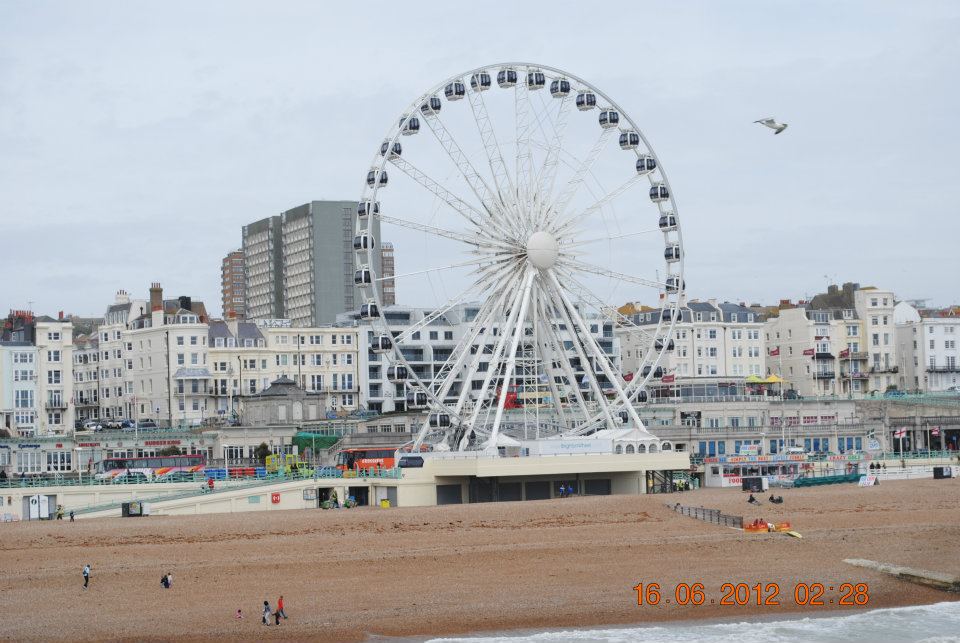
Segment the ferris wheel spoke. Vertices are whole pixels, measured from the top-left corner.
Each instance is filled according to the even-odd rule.
[[[390,158],[391,163],[414,181],[443,201],[475,227],[479,234],[484,235],[484,231],[489,229],[491,221],[478,210],[453,193],[402,157]],[[484,224],[485,217],[488,223]],[[494,223],[492,227],[498,227]]]
[[[493,192],[482,176],[477,171],[464,153],[451,132],[446,127],[438,114],[424,116],[424,120],[445,152],[464,178],[478,199],[490,214],[500,206],[495,201]]]
[[[473,266],[477,266],[479,261],[477,259],[468,261],[436,267],[405,273],[376,278],[375,281],[384,281],[398,279],[430,273],[432,272],[443,271],[455,268]]]
[[[590,170],[616,128],[604,128],[594,145],[579,165],[574,175],[568,182],[552,206],[547,222],[551,223],[563,215],[568,205],[575,195],[582,182],[584,177]]]
[[[628,317],[612,306],[606,304],[589,289],[570,274],[561,269],[560,272],[564,274],[565,283],[564,287],[572,294],[582,300],[590,301],[597,309],[599,313],[622,328],[626,328],[629,335],[648,343],[653,342],[655,334],[642,327],[637,325]]]
[[[596,237],[582,240],[572,239],[568,239],[558,242],[562,249],[572,247],[576,247],[589,244],[612,241],[631,237],[661,232],[660,228],[651,228],[633,232],[600,237]]]
[[[451,415],[461,416],[465,397],[469,392],[471,378],[469,372],[463,375],[462,370],[467,358],[470,354],[470,348],[478,336],[489,327],[489,321],[499,313],[508,291],[504,290],[502,294],[496,299],[488,299],[482,307],[468,333],[464,334],[441,369],[440,373],[434,375],[431,385],[435,387],[439,379],[439,388],[436,392],[438,399],[445,400],[456,381],[460,376],[461,388],[457,402]],[[418,450],[428,432],[429,423],[425,421],[414,443],[414,448]],[[486,323],[488,326],[478,325],[478,320],[480,324]],[[479,349],[478,354],[483,352]]]
[[[554,235],[559,236],[565,234],[577,223],[585,219],[605,206],[627,191],[645,177],[639,174],[635,174],[622,184],[599,199],[591,205],[583,210],[572,215],[561,222],[557,219],[554,224]]]
[[[584,349],[587,338],[581,339],[581,332],[574,320],[568,307],[572,307],[569,303],[552,273],[547,271],[548,279],[547,284],[555,299],[556,307],[568,329],[574,350],[585,372],[585,378],[594,395],[602,414],[606,417],[608,428],[616,428],[616,424],[612,416],[604,394],[597,381],[595,372]]]
[[[500,335],[489,363],[494,368],[488,368],[477,397],[477,403],[474,408],[470,422],[471,428],[477,429],[477,420],[483,408],[494,372],[498,371],[511,330],[517,328],[517,318],[524,301],[529,296],[529,286],[533,278],[533,272],[525,273],[522,287],[515,290],[515,295],[509,307],[509,314],[505,325],[500,326]],[[507,386],[506,382],[502,382],[501,386]]]
[[[514,88],[514,94],[516,129],[516,183],[517,193],[516,197],[520,205],[520,211],[529,215],[532,188],[531,183],[532,154],[530,143],[531,116],[530,93],[528,84],[529,74],[528,68],[521,76]],[[524,232],[529,233],[529,221],[527,216],[523,218]]]
[[[562,308],[566,308],[568,314],[579,328],[584,340],[587,349],[594,354],[595,364],[599,366],[604,375],[614,388],[620,401],[625,407],[636,428],[646,433],[645,428],[623,387],[620,379],[610,366],[609,359],[589,331],[589,327],[583,320],[576,308],[569,299],[560,285],[554,272],[548,271],[548,276],[563,304]],[[609,406],[604,398],[601,403],[608,421],[610,419],[610,413]]]
[[[645,279],[606,269],[596,265],[580,261],[567,259],[563,261],[565,267],[612,278],[625,282],[648,287],[660,291],[664,289],[666,284],[658,281]]]
[[[423,224],[394,216],[379,214],[376,215],[379,220],[399,226],[433,235],[458,241],[474,246],[481,245],[476,235],[469,235],[456,232],[435,226]]]
[[[514,196],[516,192],[506,165],[493,127],[487,111],[482,92],[471,89],[467,94],[482,143],[494,181],[497,187],[498,197],[503,212],[513,211],[516,215]]]
[[[541,289],[539,305],[540,305],[541,333],[544,343],[549,348],[545,356],[545,364],[548,360],[552,371],[554,366],[554,358],[559,366],[563,375],[567,382],[567,394],[568,404],[572,395],[576,401],[585,421],[591,416],[591,412],[588,408],[580,390],[579,384],[566,353],[566,349],[561,340],[554,330],[552,319],[556,316],[546,304],[546,293]]]
[[[551,121],[553,137],[544,136],[551,139],[546,151],[544,159],[538,172],[539,193],[542,200],[539,205],[538,220],[538,227],[543,227],[549,206],[549,197],[553,192],[557,173],[559,166],[559,155],[562,148],[566,128],[571,110],[566,109],[569,99],[568,95],[560,99],[557,118]]]

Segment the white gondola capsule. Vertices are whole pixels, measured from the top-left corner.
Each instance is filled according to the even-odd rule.
[[[355,251],[364,251],[372,249],[375,247],[375,238],[368,232],[364,231],[353,237],[353,247]]]
[[[432,96],[421,104],[420,110],[425,116],[433,115],[441,111],[442,105],[442,101],[436,96]]]
[[[665,282],[665,289],[666,293],[671,294],[678,293],[682,286],[686,286],[684,282],[683,284],[678,276],[668,276]]]
[[[618,412],[618,416],[621,422],[621,423],[626,424],[629,420],[629,412],[625,410],[622,410]]]
[[[491,87],[491,77],[489,73],[484,71],[472,75],[470,82],[471,88],[475,91],[485,91]]]
[[[643,175],[647,174],[655,170],[657,166],[655,158],[649,155],[640,155],[637,160],[636,165],[637,174]]]
[[[390,140],[386,140],[381,143],[380,154],[382,156],[388,156],[388,158],[393,159],[399,157],[402,152],[402,147],[399,141],[393,144],[391,149]]]
[[[465,95],[465,87],[462,81],[457,80],[446,85],[444,93],[447,100],[454,101],[462,99]]]
[[[668,322],[672,320],[673,316],[671,309],[664,309],[661,313],[661,317],[662,321]]]
[[[358,203],[357,213],[359,218],[365,218],[371,214],[378,215],[380,211],[380,205],[378,201],[365,200]]]
[[[555,98],[562,98],[568,96],[571,90],[570,82],[565,78],[558,78],[560,79],[555,79],[551,82],[550,89],[551,95]]]
[[[542,70],[537,69],[528,71],[527,78],[527,85],[529,90],[538,90],[543,88],[546,83],[546,77]]]
[[[367,179],[367,185],[371,187],[379,183],[380,188],[386,186],[388,181],[388,176],[386,171],[378,168],[373,168],[368,172]]]
[[[360,319],[365,320],[380,319],[380,313],[379,308],[374,301],[370,300],[361,305],[360,310]]]
[[[358,286],[368,285],[372,284],[372,275],[371,271],[367,265],[363,265],[354,272],[354,284]]]
[[[669,193],[667,187],[662,183],[654,183],[649,190],[649,195],[652,202],[657,203],[663,202],[669,199]]]
[[[387,380],[394,384],[398,384],[406,382],[408,379],[408,370],[406,366],[401,364],[394,364],[389,366],[388,367],[386,373]]]
[[[399,126],[403,135],[407,136],[415,134],[418,132],[420,127],[419,120],[416,116],[413,115],[409,116],[405,115],[400,118]]]
[[[674,340],[671,339],[666,342],[662,339],[658,338],[655,342],[654,346],[655,350],[659,351],[663,350],[665,345],[667,351],[673,351],[675,346],[674,345]]]
[[[617,127],[619,123],[619,114],[616,110],[610,109],[604,109],[600,111],[598,120],[601,127],[605,129]]]
[[[408,391],[405,396],[406,402],[406,406],[413,409],[424,408],[428,405],[428,397],[425,391]]]
[[[644,403],[648,401],[648,396],[647,391],[643,390],[637,392],[635,396],[635,401],[638,403]]]
[[[498,72],[497,77],[498,85],[502,88],[508,88],[516,85],[518,76],[516,70],[512,68],[503,68]]]
[[[681,256],[681,250],[679,244],[671,244],[666,247],[664,253],[664,258],[670,263],[676,262],[680,260]]]
[[[632,130],[622,131],[619,137],[619,144],[622,150],[632,150],[638,148],[640,141],[640,137],[638,133]]]
[[[595,94],[591,92],[579,92],[575,100],[575,104],[580,111],[588,111],[596,107],[597,98]]]
[[[393,339],[388,335],[380,335],[371,338],[370,349],[373,352],[379,354],[389,352],[393,346]]]
[[[448,428],[450,425],[450,416],[446,413],[430,413],[428,421],[431,428]]]
[[[675,230],[677,227],[677,221],[676,217],[671,211],[662,215],[659,220],[659,226],[661,230],[665,232]]]

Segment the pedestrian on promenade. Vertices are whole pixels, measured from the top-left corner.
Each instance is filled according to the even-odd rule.
[[[75,522],[75,514],[73,510],[72,509],[69,513],[69,521],[71,522]]]
[[[91,570],[90,564],[86,564],[83,569],[82,574],[84,579],[84,583],[83,588],[86,589],[88,588]]]
[[[269,602],[265,600],[263,604],[262,624],[269,626],[270,624],[271,610],[269,604]]]
[[[284,619],[288,619],[284,609],[284,600],[282,595],[280,595],[277,604],[278,608],[277,610],[278,618],[281,617]],[[279,624],[279,619],[278,622]]]
[[[560,498],[564,498],[565,491],[565,487],[563,483],[561,481],[559,488],[559,496]]]
[[[212,477],[209,477],[207,483],[209,490],[212,491],[214,490],[214,481]]]

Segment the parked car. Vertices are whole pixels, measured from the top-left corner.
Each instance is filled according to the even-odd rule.
[[[151,420],[144,420],[137,423],[137,428],[142,429],[155,429],[159,428],[156,422]]]
[[[886,391],[883,395],[884,398],[896,398],[903,397],[906,395],[904,392],[897,389],[892,389]]]

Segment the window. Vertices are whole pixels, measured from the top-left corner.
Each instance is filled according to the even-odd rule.
[[[61,339],[61,333],[59,332],[49,332],[48,335],[48,340],[51,341],[60,341]]]
[[[438,331],[429,331],[429,339],[432,340],[437,340],[438,338]]]
[[[353,355],[349,353],[343,355],[343,364],[346,365],[352,365],[353,363]]]
[[[933,339],[929,340],[929,348],[932,350],[936,349],[935,348],[935,341],[936,340]]]
[[[177,336],[176,339],[176,345],[181,346],[185,345],[184,344],[184,337],[182,336]]]
[[[62,424],[62,413],[59,411],[52,411],[47,414],[48,418],[47,419],[48,425],[57,426]]]
[[[444,331],[444,340],[453,340],[453,331]]]
[[[717,337],[717,330],[715,329],[709,329],[707,332],[707,338],[710,339],[714,339],[714,341]]]
[[[190,344],[193,345],[197,345],[198,341],[198,337],[196,336],[191,336],[190,339]]]
[[[47,381],[48,379],[48,384],[61,384],[61,370],[50,370],[47,374],[48,376]]]
[[[858,332],[859,330],[858,326],[854,325],[846,325],[847,337],[854,337],[858,336]]]
[[[871,326],[875,326],[879,325],[879,317],[877,316],[872,316],[871,319]]]
[[[47,362],[61,362],[61,351],[57,350],[47,351]]]
[[[947,340],[944,342],[945,348],[946,349],[947,349],[951,350],[956,348],[956,340]]]
[[[342,336],[341,337],[341,343],[347,345],[352,345],[352,336],[350,335],[344,335]]]
[[[184,365],[185,363],[185,355],[182,353],[178,353],[177,356],[177,364],[180,365]]]
[[[198,354],[196,353],[191,353],[191,365],[198,365]]]

